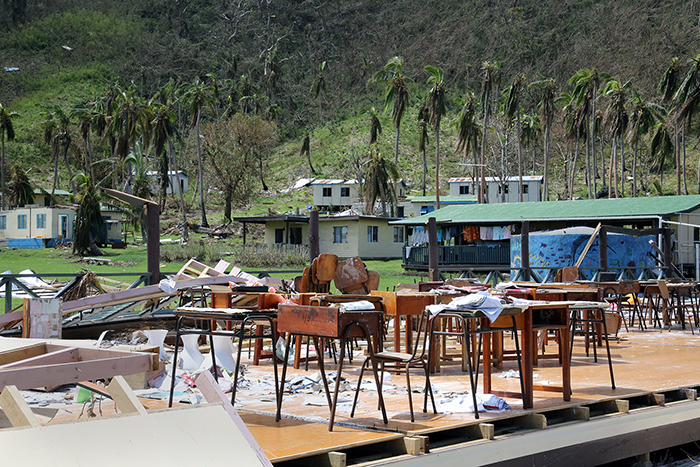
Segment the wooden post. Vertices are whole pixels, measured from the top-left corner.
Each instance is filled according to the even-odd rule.
[[[160,246],[159,215],[160,213],[158,204],[154,203],[149,203],[145,205],[147,220],[147,270],[151,273],[150,280],[150,284],[156,284],[160,282]]]
[[[319,237],[319,214],[317,210],[312,210],[310,213],[310,223],[309,238],[310,258],[310,262],[313,262],[314,259],[319,256],[320,252]]]
[[[599,233],[599,265],[600,271],[604,272],[608,271],[607,238],[607,229],[605,226],[601,226]]]
[[[521,225],[521,259],[522,275],[521,279],[525,281],[529,281],[531,277],[530,271],[529,250],[529,221],[523,221]]]
[[[13,427],[39,427],[40,423],[23,398],[16,386],[9,385],[4,388],[0,394],[0,404],[6,416],[11,423]]]
[[[136,414],[145,415],[147,414],[146,410],[136,396],[123,376],[118,375],[115,376],[107,387],[107,390],[119,409],[126,414]]]
[[[435,217],[430,217],[428,221],[429,256],[429,281],[439,281],[438,256],[437,233],[436,221]]]
[[[672,254],[671,229],[667,228],[663,228],[663,247],[664,265],[667,267],[666,272],[666,277],[672,277],[673,273],[673,268],[672,263],[673,259]]]

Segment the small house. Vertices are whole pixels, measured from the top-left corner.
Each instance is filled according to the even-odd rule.
[[[179,194],[180,192],[185,193],[188,191],[188,179],[187,174],[183,171],[172,171],[168,171],[169,183],[166,189],[166,194]],[[159,191],[159,173],[156,171],[148,171],[147,174],[150,180],[149,184],[152,192],[157,194]]]
[[[519,177],[508,177],[504,178],[496,177],[485,177],[486,189],[488,203],[508,203],[519,202]],[[476,183],[472,177],[458,177],[448,179],[448,183],[451,196],[466,195],[478,195],[477,184],[478,186],[478,179]],[[523,202],[536,201],[542,201],[541,195],[543,176],[522,176],[523,196]]]
[[[333,212],[338,212],[350,208],[354,204],[358,202],[359,197],[357,180],[352,179],[348,180],[338,179],[317,179],[310,184],[313,186],[313,203],[316,208],[322,211]]]
[[[8,211],[0,211],[0,243],[8,247],[21,248],[38,248],[49,247],[72,240],[75,220],[75,209],[71,207],[52,208],[34,204]]]

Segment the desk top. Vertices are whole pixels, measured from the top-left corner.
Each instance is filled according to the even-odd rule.
[[[249,316],[261,315],[270,316],[276,316],[276,310],[256,310],[236,308],[222,308],[200,307],[185,307],[179,307],[174,310],[174,314],[177,316],[182,316],[194,318],[213,319],[242,319]]]

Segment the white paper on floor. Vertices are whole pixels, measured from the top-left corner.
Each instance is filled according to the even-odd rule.
[[[444,414],[474,412],[473,399],[471,394],[465,394],[449,399],[442,399],[438,401],[438,410]],[[478,412],[493,411],[497,411],[510,410],[510,407],[504,399],[491,394],[476,394]]]

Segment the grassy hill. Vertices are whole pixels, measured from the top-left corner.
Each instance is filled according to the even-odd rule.
[[[559,94],[573,91],[567,81],[580,68],[598,68],[624,83],[630,81],[645,100],[658,100],[657,85],[672,57],[680,57],[683,75],[688,68],[686,61],[700,52],[699,4],[655,0],[553,1],[516,0],[512,2],[447,0],[439,3],[402,0],[393,2],[349,1],[227,1],[214,3],[197,0],[170,2],[147,0],[78,2],[73,0],[39,1],[12,1],[2,4],[10,14],[0,16],[0,67],[20,68],[12,72],[0,72],[0,104],[20,114],[14,121],[17,140],[6,145],[8,160],[31,168],[30,177],[37,183],[49,187],[52,178],[51,149],[42,143],[41,108],[50,104],[69,106],[104,95],[114,82],[126,87],[132,81],[142,98],[149,98],[170,79],[183,84],[198,78],[241,86],[248,82],[269,106],[276,105],[280,142],[265,159],[263,175],[271,190],[266,194],[259,190],[243,212],[279,211],[307,205],[309,200],[300,194],[278,194],[296,178],[310,175],[309,164],[299,152],[303,135],[309,131],[315,176],[354,177],[368,153],[369,108],[383,108],[383,87],[366,85],[367,79],[395,55],[402,55],[411,96],[401,133],[399,166],[402,176],[417,189],[422,175],[416,114],[429,89],[425,64],[444,68],[448,111],[441,126],[441,179],[462,174],[468,167],[456,152],[457,118],[469,88],[480,94],[483,61],[500,61],[501,71],[494,84],[496,96],[511,83],[516,74],[525,73],[528,84],[543,77],[556,78]],[[488,135],[489,174],[514,173],[514,130],[506,128],[503,118],[494,116]],[[565,172],[570,170],[570,147],[566,139],[562,111],[554,118],[552,153],[549,166],[553,197],[566,196]],[[644,139],[640,159],[642,192],[655,194],[652,158]],[[393,158],[394,128],[388,114],[381,117],[383,131],[377,147],[386,158]],[[526,168],[539,174],[543,171],[541,137],[527,149]],[[690,192],[697,192],[697,151],[688,143],[687,182]],[[533,88],[525,88],[522,107],[527,114],[537,116],[540,97]],[[326,91],[319,104],[310,90],[323,62]],[[188,174],[197,173],[192,143],[182,149]],[[217,188],[211,182],[207,202],[214,211],[220,210]],[[430,132],[428,149],[429,173],[434,173],[434,135]],[[664,191],[674,191],[672,165],[667,164]],[[106,142],[95,140],[95,151],[105,160],[110,156]],[[577,178],[576,195],[587,196],[582,174]],[[81,154],[80,139],[74,128],[75,154]],[[694,141],[696,129],[689,129],[687,140]],[[604,111],[609,102],[601,97],[600,109]],[[581,174],[583,157],[579,155],[577,170]],[[609,158],[610,141],[603,146]]]

